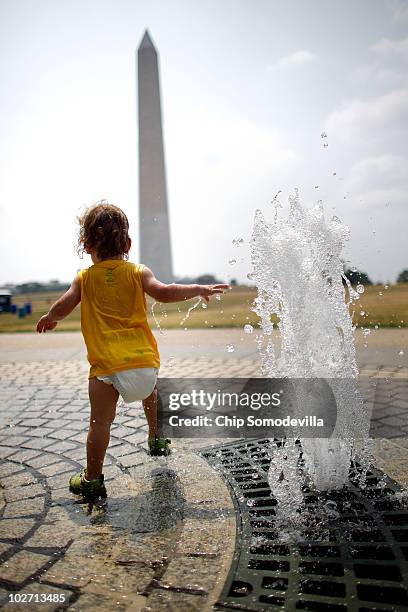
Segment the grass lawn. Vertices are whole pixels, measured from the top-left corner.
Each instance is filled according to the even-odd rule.
[[[255,288],[242,286],[233,288],[218,301],[213,297],[205,309],[200,302],[187,319],[183,322],[189,308],[197,303],[197,298],[182,303],[166,304],[155,303],[154,310],[156,320],[164,329],[177,328],[217,328],[242,327],[249,322],[255,327],[260,319],[251,311],[251,305],[257,294]],[[377,325],[381,327],[408,327],[408,284],[391,285],[386,291],[383,285],[370,286],[351,309],[353,316],[353,322],[359,326],[370,327]],[[46,312],[52,304],[61,294],[50,292],[23,294],[13,296],[13,302],[20,306],[31,300],[33,313],[23,319],[8,313],[0,313],[0,332],[33,332],[40,316]],[[65,320],[59,323],[55,331],[80,331],[80,310],[78,306]],[[152,329],[156,328],[156,324],[150,313],[149,318]],[[149,297],[149,311],[153,302]]]

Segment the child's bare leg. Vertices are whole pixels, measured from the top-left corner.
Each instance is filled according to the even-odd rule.
[[[115,418],[117,401],[119,396],[118,392],[114,387],[99,380],[96,377],[89,380],[89,395],[91,406],[90,425],[87,440],[87,460],[86,479],[92,480],[99,478],[103,470],[103,464],[110,437],[110,427]]]
[[[155,388],[151,394],[143,401],[143,406],[148,425],[149,430],[148,437],[153,438],[158,432],[157,406],[157,389]]]

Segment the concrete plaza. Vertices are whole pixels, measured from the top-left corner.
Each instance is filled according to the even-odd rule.
[[[232,561],[236,544],[235,509],[228,489],[222,478],[195,451],[196,447],[218,444],[221,440],[173,440],[173,454],[167,459],[151,459],[146,452],[146,424],[140,405],[119,406],[104,469],[108,492],[107,508],[79,503],[68,491],[68,477],[83,466],[89,413],[86,353],[81,333],[55,333],[42,334],[0,334],[0,393],[2,404],[0,437],[2,516],[0,539],[2,562],[1,602],[6,610],[32,609],[55,610],[65,606],[72,610],[175,610],[179,611],[210,610],[220,594]],[[408,374],[407,351],[401,355],[407,344],[408,330],[376,330],[370,337],[366,347],[360,334],[356,339],[360,372],[364,375],[401,383],[392,398],[386,398],[374,418],[379,427],[390,429],[392,439],[375,441],[374,459],[377,466],[402,485],[408,485],[408,400],[405,386]],[[260,370],[255,338],[238,330],[176,330],[157,335],[162,357],[161,377],[259,376]],[[54,595],[43,603],[10,603],[10,593]],[[234,346],[234,352],[227,351],[228,343]]]

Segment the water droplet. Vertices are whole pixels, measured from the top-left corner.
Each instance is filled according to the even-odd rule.
[[[233,259],[230,259],[228,263],[232,266],[236,264],[236,259],[232,258]]]
[[[232,244],[237,247],[243,246],[244,242],[243,238],[240,237],[238,238],[233,239]]]
[[[255,501],[252,499],[248,499],[246,503],[247,506],[252,507],[255,505]]]
[[[233,353],[231,352],[234,352],[235,348],[233,344],[229,344],[226,346],[227,352]]]
[[[207,304],[205,304],[204,301],[201,305],[202,308],[205,309],[207,308]]]
[[[360,313],[361,316],[365,316],[366,314],[366,313],[363,309]]]
[[[384,289],[387,290],[389,289],[389,285],[385,284],[387,285],[384,285]]]
[[[325,148],[327,148],[329,146],[328,143],[324,143],[323,146]]]
[[[248,324],[247,323],[244,327],[244,332],[247,334],[252,334],[254,330],[252,325]]]
[[[336,502],[332,500],[328,500],[324,506],[326,510],[335,511],[337,510],[337,506]]]
[[[351,268],[351,272],[355,273],[357,272],[357,268],[356,266],[352,266]]]
[[[217,301],[221,301],[221,295],[217,294],[215,297],[215,298]]]
[[[365,328],[361,331],[363,331],[363,335],[366,337],[368,337],[370,335],[371,331],[369,328]]]
[[[327,134],[324,130],[322,133],[321,131],[321,138],[323,139],[327,138]]]
[[[248,273],[247,275],[247,279],[249,280],[253,280],[254,279],[254,275],[252,273]]]
[[[399,356],[403,356],[404,355],[404,351],[402,350],[400,350],[398,354]]]
[[[381,296],[384,294],[380,291],[379,294]]]
[[[356,291],[360,294],[363,294],[365,290],[364,286],[362,284],[358,284],[356,287]]]

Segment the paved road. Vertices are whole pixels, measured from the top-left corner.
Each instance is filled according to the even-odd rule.
[[[220,359],[229,361],[247,359],[258,362],[258,352],[254,334],[245,334],[241,329],[193,330],[167,330],[163,334],[155,332],[162,357],[165,361],[171,356],[184,359]],[[80,332],[49,332],[41,335],[34,333],[8,334],[0,334],[0,363],[38,361],[61,361],[86,359],[86,349]],[[374,329],[368,338],[364,338],[360,329],[355,334],[358,362],[360,366],[368,365],[377,366],[408,367],[408,329]],[[227,351],[227,345],[233,345],[234,352]]]

